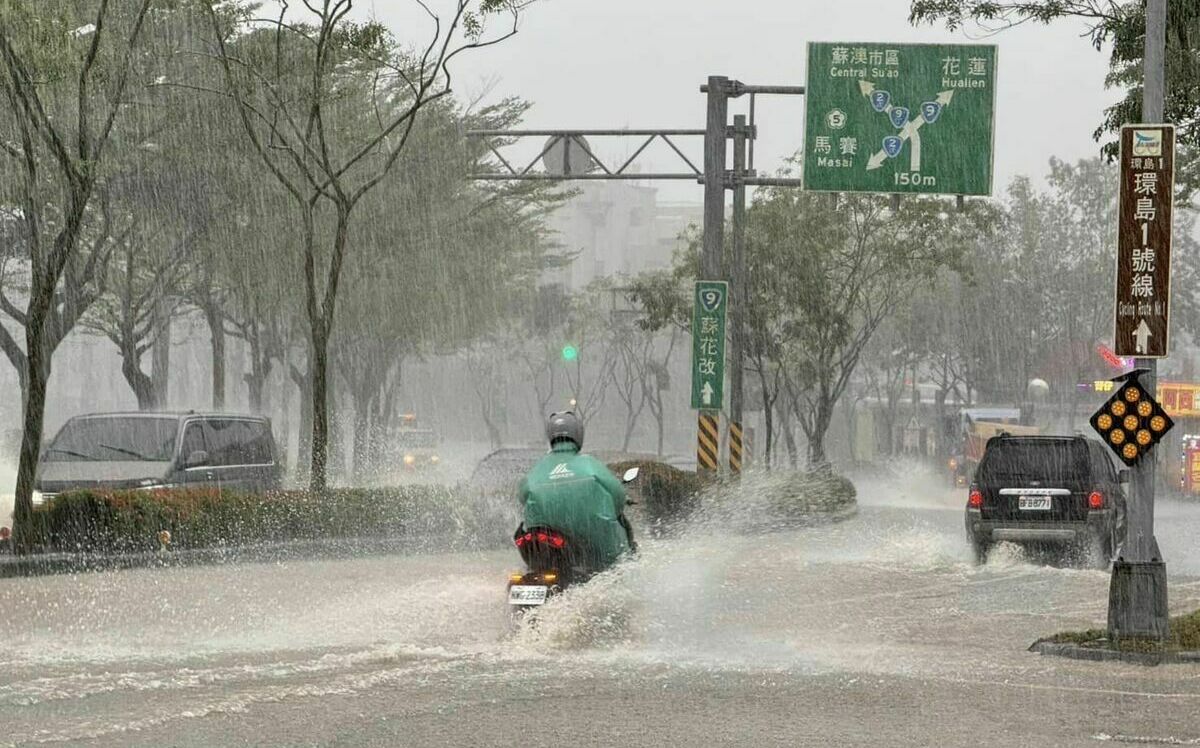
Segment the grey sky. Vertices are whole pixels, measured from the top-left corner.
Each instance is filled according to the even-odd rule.
[[[1023,26],[982,40],[980,31],[952,34],[939,27],[912,28],[907,22],[908,0],[743,0],[734,3],[711,0],[542,0],[529,9],[515,38],[459,62],[455,89],[462,98],[490,89],[492,98],[516,94],[535,103],[525,125],[532,127],[703,127],[704,99],[697,88],[709,74],[722,74],[751,83],[804,84],[807,41],[985,42],[999,45],[996,147],[996,193],[1016,174],[1042,175],[1051,155],[1072,160],[1097,154],[1092,132],[1117,93],[1103,89],[1108,54],[1093,51],[1080,23],[1063,21],[1049,27]],[[799,97],[759,102],[757,168],[772,172],[801,145],[803,102]],[[421,37],[411,15],[412,0],[369,0],[361,6],[387,24],[403,42],[416,43]],[[659,183],[663,200],[700,201],[700,187],[689,183]],[[642,162],[647,169],[675,169],[667,153],[657,152]],[[637,146],[596,143],[598,150],[616,157]],[[741,111],[745,98],[730,111]]]

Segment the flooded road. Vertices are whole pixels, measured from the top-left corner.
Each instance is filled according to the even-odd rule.
[[[5,666],[0,676],[0,746],[57,743],[99,746],[154,745],[735,745],[1006,745],[1200,744],[1200,670],[1193,666],[1136,667],[1045,658],[1025,651],[1035,638],[1063,629],[1104,625],[1108,573],[1039,566],[1014,549],[1000,548],[986,567],[973,567],[963,536],[960,496],[935,488],[907,489],[864,483],[859,516],[835,526],[739,537],[700,527],[680,538],[644,542],[641,560],[554,600],[536,628],[512,629],[503,604],[504,578],[517,559],[513,551],[149,570],[0,581],[0,638]],[[1160,544],[1168,559],[1173,612],[1200,607],[1200,504],[1163,503],[1158,514]]]

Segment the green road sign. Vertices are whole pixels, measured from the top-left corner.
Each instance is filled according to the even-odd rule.
[[[992,189],[996,46],[987,45],[944,45],[853,43],[809,43],[803,180],[805,189],[824,191],[990,195]]]
[[[693,318],[692,323],[692,391],[691,404],[693,409],[708,410],[720,410],[723,404],[726,320],[728,303],[728,284],[722,281],[697,281],[695,285]]]

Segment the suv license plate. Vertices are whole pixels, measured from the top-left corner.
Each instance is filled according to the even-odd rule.
[[[509,605],[543,605],[546,601],[548,588],[546,586],[534,585],[515,585],[509,588]]]
[[[1021,495],[1019,498],[1019,509],[1022,511],[1049,511],[1052,507],[1052,498],[1048,495]]]

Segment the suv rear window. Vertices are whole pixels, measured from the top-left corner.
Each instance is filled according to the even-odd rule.
[[[1069,439],[1060,440],[1044,439],[999,439],[989,445],[978,471],[978,481],[989,483],[1000,483],[1024,480],[1063,481],[1077,480],[1089,474],[1087,445],[1081,440]]]

